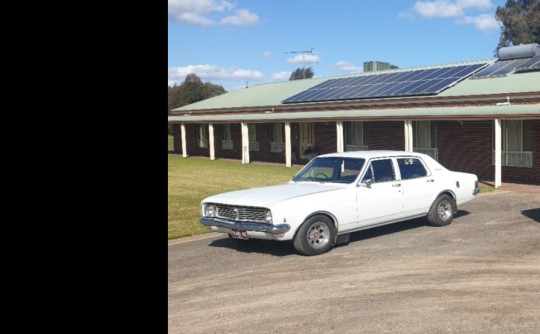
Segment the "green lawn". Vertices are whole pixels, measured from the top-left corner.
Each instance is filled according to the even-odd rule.
[[[206,233],[207,229],[199,223],[200,215],[200,201],[206,197],[227,191],[284,183],[288,182],[298,171],[299,167],[290,168],[279,166],[268,166],[216,160],[212,161],[205,159],[168,156],[168,239],[173,239]]]
[[[172,135],[168,135],[168,151],[173,151],[174,149],[174,137]]]

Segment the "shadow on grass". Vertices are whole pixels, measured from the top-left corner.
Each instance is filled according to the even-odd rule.
[[[537,209],[533,209],[525,210],[521,211],[522,214],[527,217],[539,223],[540,223],[540,208],[535,208]]]
[[[225,237],[225,238],[214,240],[208,246],[215,247],[228,248],[233,249],[239,252],[250,253],[258,253],[267,254],[275,256],[285,256],[296,255],[300,256],[296,251],[291,241],[257,240],[259,239],[242,240]],[[424,217],[387,225],[368,229],[352,233],[348,242],[334,245],[340,247],[347,245],[352,242],[375,238],[425,226],[430,226],[426,218]],[[453,218],[457,219],[469,215],[470,211],[458,210]]]

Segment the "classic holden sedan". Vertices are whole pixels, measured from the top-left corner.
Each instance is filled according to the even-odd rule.
[[[232,238],[243,239],[267,239],[292,242],[299,253],[308,256],[321,254],[330,250],[334,244],[348,241],[350,233],[370,228],[420,217],[427,217],[427,221],[434,226],[444,226],[450,224],[459,205],[475,198],[478,192],[478,180],[475,174],[450,171],[426,154],[401,151],[358,151],[352,152],[324,154],[313,159],[286,184],[229,192],[209,197],[202,201],[202,217],[199,221],[212,231],[226,233]]]

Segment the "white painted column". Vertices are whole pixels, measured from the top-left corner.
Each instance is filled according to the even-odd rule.
[[[344,141],[343,122],[341,121],[337,121],[336,124],[336,129],[337,139],[336,137],[337,145],[337,152],[339,153],[344,152]]]
[[[214,129],[213,124],[209,124],[209,148],[210,160],[215,160],[215,146],[214,133]]]
[[[285,122],[285,151],[286,163],[286,167],[292,167],[292,163],[291,152],[292,148],[291,141],[291,131],[290,122]]]
[[[242,163],[247,165],[250,161],[249,150],[249,130],[248,125],[245,121],[241,123],[242,143]]]
[[[501,119],[494,119],[495,145],[495,173],[495,177],[494,184],[495,188],[499,188],[502,183],[502,144],[502,136]]]
[[[181,126],[181,135],[182,151],[182,155],[185,159],[187,156],[187,148],[186,137],[186,133],[185,124],[182,123]]]
[[[414,143],[413,142],[413,134],[412,121],[408,120],[404,121],[404,132],[405,146],[404,150],[408,152],[413,152]]]

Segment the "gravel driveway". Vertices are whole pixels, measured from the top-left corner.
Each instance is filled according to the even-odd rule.
[[[523,193],[501,191],[482,195],[460,207],[452,225],[437,228],[429,226],[424,218],[354,233],[349,244],[340,246],[323,255],[308,257],[298,255],[291,244],[270,241],[250,242],[231,240],[221,234],[212,234],[169,242],[168,250],[168,321],[169,333],[464,333],[540,333],[540,192]]]

